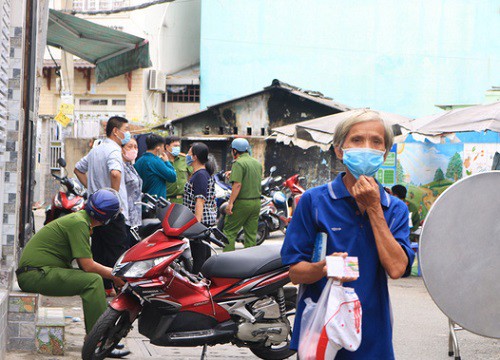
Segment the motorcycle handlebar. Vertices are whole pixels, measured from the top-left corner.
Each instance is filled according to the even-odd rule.
[[[209,236],[209,240],[213,243],[222,248],[224,248],[226,244],[216,238],[212,234]]]
[[[146,193],[143,193],[143,198],[145,198],[149,201],[155,204],[159,203],[157,198],[150,195]]]

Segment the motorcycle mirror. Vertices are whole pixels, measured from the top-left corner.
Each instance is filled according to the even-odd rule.
[[[272,166],[270,169],[270,174],[271,174],[276,171],[277,167],[276,166]]]
[[[57,162],[61,167],[66,167],[67,164],[66,163],[65,159],[61,157],[61,158],[58,159]]]

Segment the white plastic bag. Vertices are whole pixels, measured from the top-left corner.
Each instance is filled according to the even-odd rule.
[[[344,348],[350,351],[357,350],[361,342],[361,322],[362,314],[361,305],[357,296],[353,289],[332,284],[334,280],[330,278],[327,283],[317,303],[315,303],[309,298],[305,299],[306,304],[301,321],[301,332],[299,340],[299,345],[298,352],[300,360],[311,360],[334,359],[339,349]]]

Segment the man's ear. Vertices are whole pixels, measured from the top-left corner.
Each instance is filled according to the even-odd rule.
[[[339,146],[335,146],[334,149],[335,154],[338,159],[342,161],[343,157],[343,153],[342,148],[341,150]]]

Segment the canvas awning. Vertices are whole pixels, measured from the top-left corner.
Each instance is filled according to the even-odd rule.
[[[74,16],[50,9],[47,37],[47,45],[59,48],[78,57],[96,65],[95,75],[97,83],[101,83],[107,79],[124,74],[133,70],[152,66],[149,55],[149,46],[148,41],[139,37],[106,27]]]
[[[326,151],[332,146],[335,127],[340,122],[352,116],[362,109],[355,109],[315,119],[297,123],[273,129],[273,133],[276,137],[276,142],[281,142],[287,145],[291,143],[296,146],[306,149],[315,146],[317,146]],[[383,119],[392,125],[405,125],[411,122],[409,118],[396,114],[379,111],[377,111]]]
[[[428,140],[435,143],[442,142],[443,138],[447,137],[451,141],[459,141],[454,134],[458,132],[489,131],[500,132],[500,102],[496,102],[488,104],[473,106],[451,110],[437,114],[415,119],[409,125],[409,131],[415,139],[422,141]]]

